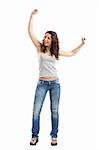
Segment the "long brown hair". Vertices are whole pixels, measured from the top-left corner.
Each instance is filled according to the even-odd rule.
[[[53,31],[48,31],[44,34],[48,33],[51,34],[52,41],[50,51],[52,57],[54,55],[57,60],[59,59],[59,43],[57,35],[57,33]],[[46,51],[46,46],[44,45],[44,41],[41,45],[41,51],[45,53]]]

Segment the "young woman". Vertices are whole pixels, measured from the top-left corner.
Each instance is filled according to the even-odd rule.
[[[59,108],[60,90],[60,85],[59,80],[56,69],[55,64],[55,60],[59,60],[59,56],[64,56],[68,57],[73,56],[77,53],[78,53],[80,49],[81,49],[85,42],[85,38],[82,38],[81,40],[81,44],[77,47],[71,51],[64,51],[59,49],[59,44],[57,34],[53,31],[47,31],[42,42],[38,41],[39,40],[35,37],[33,29],[33,23],[32,25],[34,15],[38,13],[38,11],[36,8],[31,14],[28,27],[28,32],[31,39],[37,50],[39,57],[39,78],[36,89],[35,94],[33,111],[32,126],[32,137],[30,143],[30,145],[36,145],[36,144],[38,141],[38,137],[40,125],[40,114],[43,104],[47,91],[49,91],[50,95],[50,103],[51,117],[52,129],[50,133],[51,137],[51,145],[57,145],[57,139],[59,120],[59,114],[58,112]]]

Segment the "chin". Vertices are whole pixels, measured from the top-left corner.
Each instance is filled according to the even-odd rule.
[[[44,44],[44,46],[49,47],[51,45],[47,44]]]

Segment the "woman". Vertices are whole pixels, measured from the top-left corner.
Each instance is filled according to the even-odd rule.
[[[59,60],[59,56],[66,56],[66,57],[75,55],[81,48],[84,44],[85,42],[85,38],[82,38],[81,40],[81,44],[73,50],[71,51],[64,51],[59,49],[59,44],[57,34],[53,31],[48,31],[46,32],[43,40],[42,43],[38,41],[34,34],[33,27],[33,23],[32,25],[34,15],[38,13],[38,10],[35,9],[31,14],[28,27],[28,32],[31,39],[37,50],[39,57],[39,78],[36,89],[35,93],[34,104],[33,112],[32,125],[32,137],[30,143],[30,145],[36,145],[36,144],[38,141],[38,137],[40,125],[40,114],[43,104],[47,91],[49,91],[50,95],[50,103],[51,117],[52,129],[50,134],[51,136],[51,145],[57,145],[58,123],[59,125],[59,114],[58,112],[59,108],[60,90],[60,85],[56,69],[55,64],[55,60]]]

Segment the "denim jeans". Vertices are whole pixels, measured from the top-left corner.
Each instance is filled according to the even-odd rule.
[[[40,113],[42,109],[43,103],[44,102],[47,91],[49,91],[50,97],[50,102],[51,118],[52,128],[50,133],[51,137],[52,137],[56,138],[57,136],[58,131],[59,119],[59,107],[60,91],[60,84],[58,80],[47,81],[43,80],[38,80],[38,81],[35,94],[34,103],[33,111],[32,126],[32,138],[38,138],[38,136],[40,128]]]

